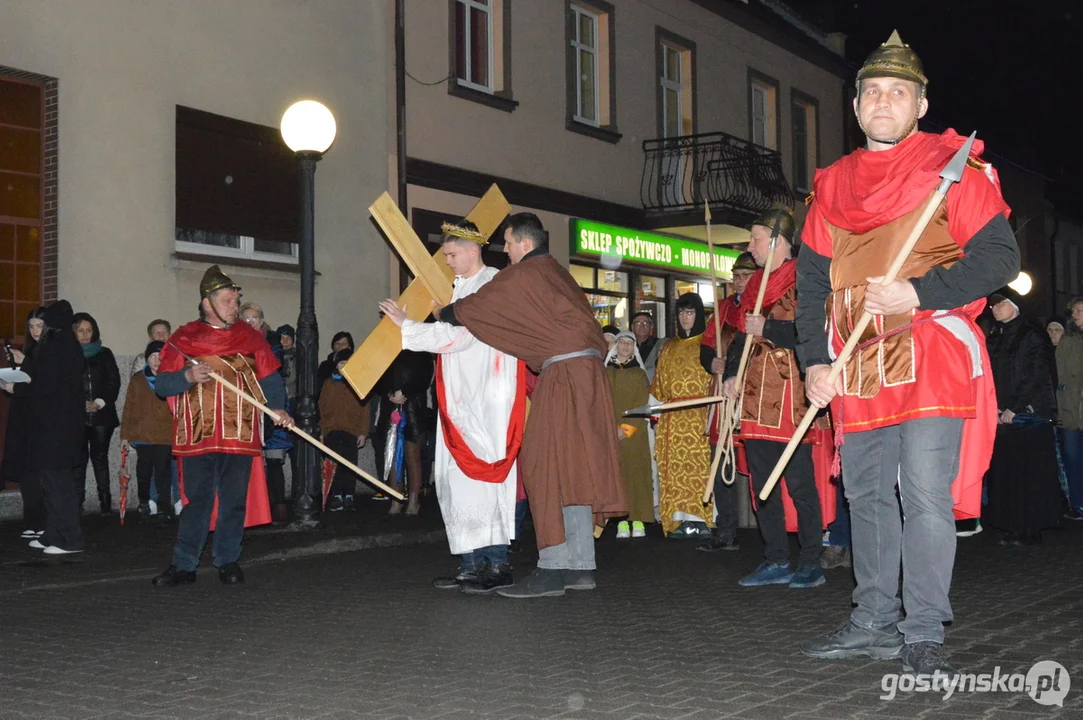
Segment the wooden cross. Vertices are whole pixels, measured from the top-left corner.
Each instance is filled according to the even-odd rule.
[[[454,274],[443,260],[442,248],[431,255],[390,196],[386,191],[368,209],[415,278],[396,302],[405,309],[407,317],[421,322],[432,310],[433,302],[443,307],[451,302]],[[402,350],[401,331],[392,321],[385,317],[357,349],[343,368],[342,374],[359,396],[365,398]],[[510,205],[494,183],[466,217],[477,226],[483,236],[488,237],[492,235],[510,212]]]

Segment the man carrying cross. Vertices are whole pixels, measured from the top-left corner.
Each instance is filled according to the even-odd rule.
[[[941,172],[966,141],[950,129],[940,135],[918,132],[917,124],[928,108],[927,81],[918,56],[896,34],[871,54],[858,73],[854,110],[868,143],[817,174],[798,261],[798,353],[806,373],[806,395],[817,408],[831,404],[836,433],[845,433],[841,454],[845,493],[850,505],[856,606],[847,621],[832,633],[801,644],[805,655],[829,659],[865,656],[881,659],[901,657],[908,672],[949,677],[955,672],[943,652],[944,622],[952,619],[949,595],[956,543],[953,508],[963,517],[980,512],[981,476],[989,463],[997,413],[985,344],[974,320],[985,305],[985,296],[1012,280],[1019,271],[1019,255],[994,170],[976,158],[983,146],[977,141],[958,182],[951,186],[893,283],[881,283],[931,198],[940,198]],[[866,310],[874,318],[835,383],[829,376],[831,363]],[[902,602],[898,599],[900,559],[903,571]]]
[[[437,354],[436,387],[439,411],[434,472],[435,484],[451,552],[462,559],[455,575],[436,578],[432,583],[439,589],[458,589],[467,594],[486,594],[513,584],[508,558],[508,543],[515,538],[516,460],[522,439],[525,416],[525,365],[478,340],[464,327],[443,323],[415,322],[392,300],[379,303],[384,314],[402,330],[402,348]],[[499,271],[483,263],[482,246],[489,241],[471,221],[443,224],[441,242],[445,261],[455,274],[452,302],[471,295],[494,278]]]
[[[524,483],[534,520],[539,550],[538,567],[525,581],[496,591],[505,597],[524,598],[564,595],[566,589],[587,590],[595,588],[593,525],[606,517],[626,514],[611,393],[602,362],[607,345],[580,287],[566,270],[548,253],[548,237],[539,219],[533,213],[518,213],[507,218],[504,238],[511,265],[473,293],[439,310],[440,321],[465,327],[479,341],[521,359],[540,374],[532,399],[531,417],[524,435],[520,457]]]

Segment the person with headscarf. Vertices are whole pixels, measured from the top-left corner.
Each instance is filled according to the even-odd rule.
[[[27,454],[29,446],[27,411],[28,400],[24,397],[12,396],[9,407],[2,462],[0,466],[0,488],[9,480],[19,484],[23,504],[24,530],[21,537],[28,539],[40,537],[44,533],[45,522],[40,483],[37,474],[27,471]],[[10,364],[32,376],[35,352],[45,329],[44,318],[46,308],[39,307],[29,313],[26,325],[25,341],[22,349],[9,348]]]
[[[645,524],[654,522],[653,491],[651,460],[647,432],[647,418],[624,418],[624,412],[648,404],[649,385],[643,362],[638,350],[635,335],[630,331],[620,331],[605,360],[606,373],[611,388],[618,432],[621,470],[625,486],[625,495],[629,508],[628,519],[618,522],[617,539],[645,537]]]
[[[163,341],[152,341],[146,346],[143,356],[146,360],[146,366],[129,379],[120,431],[122,449],[135,446],[137,454],[136,471],[139,504],[138,513],[143,519],[150,516],[151,483],[152,475],[157,489],[158,518],[166,522],[176,518],[171,496],[173,418],[167,402],[156,394],[155,387],[161,352],[165,345]]]
[[[109,466],[109,447],[113,433],[120,423],[116,405],[120,389],[120,375],[114,354],[109,348],[102,345],[99,327],[95,319],[89,313],[81,312],[73,315],[73,327],[76,337],[81,345],[85,360],[85,367],[83,377],[85,396],[85,439],[83,459],[76,471],[76,490],[81,511],[85,497],[86,466],[89,461],[92,466],[98,493],[101,516],[112,516],[111,474]]]
[[[607,324],[602,327],[603,335],[611,350],[617,338],[621,330],[615,325],[611,324]]]
[[[0,381],[0,389],[26,401],[27,447],[26,471],[34,473],[41,490],[45,514],[45,533],[30,542],[30,546],[51,555],[81,552],[85,547],[81,529],[73,475],[74,468],[80,463],[85,442],[84,425],[86,411],[83,382],[84,357],[73,331],[73,311],[67,300],[59,300],[45,310],[44,325],[33,359],[31,382],[13,384]]]
[[[360,399],[341,374],[342,369],[352,354],[351,349],[346,348],[335,352],[336,368],[329,379],[325,380],[319,396],[320,426],[324,442],[335,452],[356,464],[358,459],[359,449],[364,447],[370,434],[371,415],[366,401]],[[355,479],[352,471],[337,463],[330,491],[331,498],[328,503],[328,509],[333,512],[355,509],[354,493]]]
[[[659,514],[666,537],[677,539],[695,539],[707,537],[713,524],[713,503],[705,507],[702,502],[703,487],[710,470],[710,446],[706,434],[708,407],[704,406],[662,412],[656,431],[655,453],[659,474]],[[685,293],[678,298],[675,309],[678,321],[677,337],[666,342],[660,354],[650,394],[660,401],[666,402],[709,396],[713,377],[704,370],[703,361],[706,356],[713,358],[714,350],[702,344],[702,336],[705,331],[705,313],[702,300],[697,293]]]

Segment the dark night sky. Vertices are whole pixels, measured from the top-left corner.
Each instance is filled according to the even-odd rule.
[[[802,17],[828,31],[841,31],[847,34],[847,59],[858,64],[897,27],[902,39],[920,55],[929,79],[930,119],[941,126],[951,126],[964,135],[976,129],[990,151],[1047,174],[1055,180],[1054,196],[1079,198],[1083,160],[1083,125],[1078,108],[1083,90],[1083,1],[1069,0],[785,0]]]

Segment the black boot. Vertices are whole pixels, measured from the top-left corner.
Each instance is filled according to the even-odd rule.
[[[100,512],[103,517],[111,517],[113,514],[111,492],[107,491],[99,492]]]

